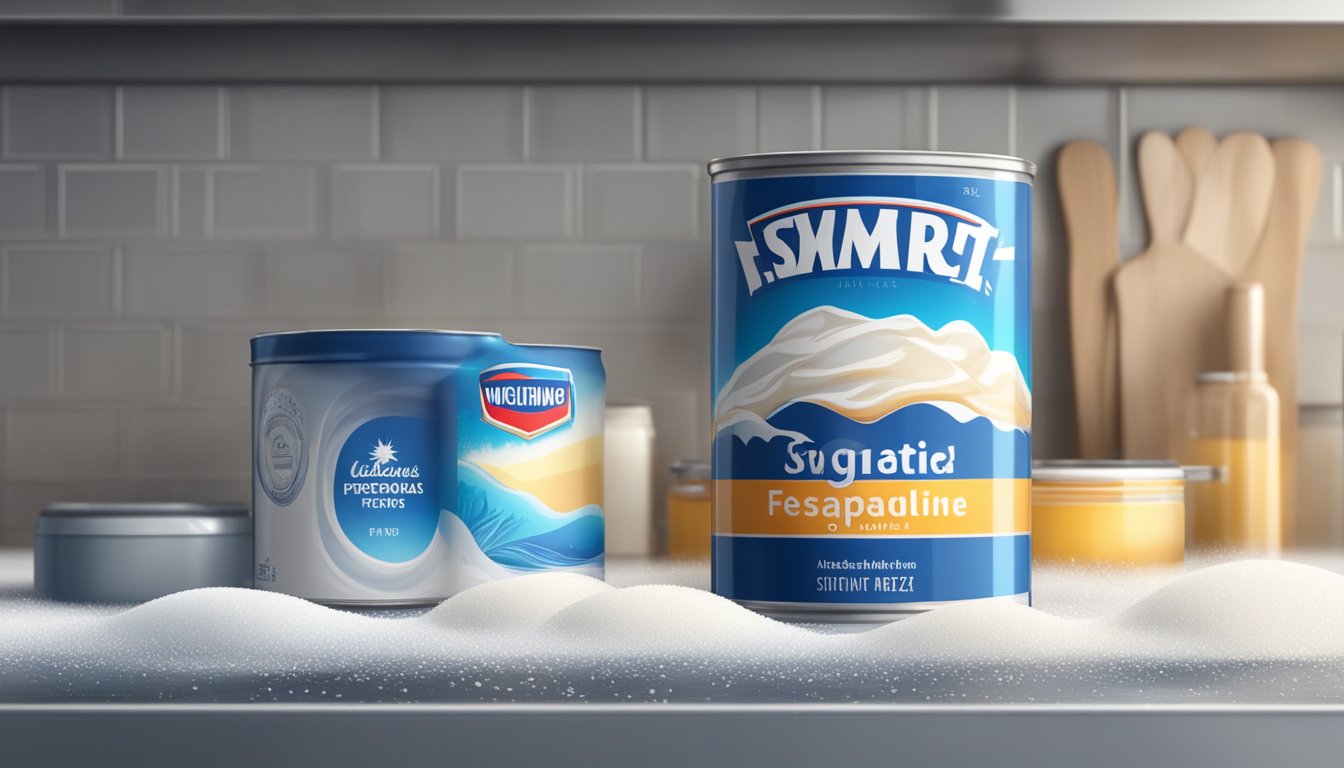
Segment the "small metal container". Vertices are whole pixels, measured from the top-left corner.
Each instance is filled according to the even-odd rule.
[[[1184,491],[1187,478],[1195,480],[1208,468],[1192,468],[1192,474],[1173,461],[1047,460],[1033,463],[1032,506],[1033,556],[1037,561],[1154,565],[1182,563],[1184,559],[1185,525]]]
[[[82,602],[142,602],[183,590],[205,587],[245,587],[251,585],[252,543],[252,522],[247,506],[234,504],[164,503],[51,503],[42,510],[35,526],[34,574],[36,590],[46,598]]]

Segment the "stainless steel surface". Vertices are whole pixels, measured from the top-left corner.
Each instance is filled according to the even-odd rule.
[[[841,23],[829,18],[802,25],[734,20],[655,23],[655,18],[556,25],[528,18],[514,23],[412,23],[368,20],[363,24],[287,23],[271,18],[249,19],[243,34],[237,24],[212,24],[178,17],[143,23],[88,24],[34,24],[0,20],[0,80],[37,82],[209,82],[245,80],[259,82],[676,82],[835,83],[842,82],[1119,83],[1340,83],[1344,75],[1344,6],[1336,6],[1324,19],[1254,23],[1207,14],[1194,21],[1164,23],[1028,17],[1012,23],[972,15],[954,24],[917,19]],[[56,50],[78,50],[80,56],[52,56]]]
[[[1096,768],[1178,765],[1188,768],[1281,765],[1335,765],[1344,746],[1344,706],[1110,706],[1088,707],[1025,706],[719,705],[267,705],[74,705],[0,707],[0,754],[7,768],[68,765],[235,766],[261,763],[361,767],[393,764],[581,767],[612,765],[651,768],[692,765],[801,766],[894,764],[949,766],[991,764],[1002,768],[1068,766]]]
[[[317,4],[298,0],[123,0],[119,3],[48,0],[44,2],[12,2],[0,7],[0,17],[59,20],[79,19],[105,22],[186,19],[220,23],[253,20],[321,19],[332,22],[355,22],[373,19],[429,21],[544,21],[556,23],[635,21],[714,21],[759,20],[775,23],[801,23],[823,19],[856,23],[934,21],[951,23],[990,20],[1006,23],[1046,22],[1050,23],[1201,22],[1269,23],[1341,21],[1344,17],[1344,7],[1325,0],[1287,0],[1270,4],[1253,0],[1226,0],[1220,3],[1195,0],[1133,0],[1123,3],[1077,2],[1073,0],[834,0],[822,4],[811,0],[696,0],[613,3],[602,0],[572,0],[562,3],[540,0],[329,0]]]

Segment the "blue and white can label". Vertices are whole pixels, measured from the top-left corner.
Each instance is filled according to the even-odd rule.
[[[604,564],[602,460],[605,378],[598,349],[511,344],[498,335],[426,331],[349,330],[270,334],[253,339],[255,586],[333,604],[360,605],[422,604],[436,602],[477,583],[547,570],[568,570],[601,578]]]
[[[989,597],[1028,598],[1030,559],[1029,490],[1031,407],[1030,324],[1030,164],[1012,159],[913,153],[837,153],[828,167],[825,153],[734,158],[713,163],[713,587],[716,593],[783,616],[869,620],[921,610],[938,603]]]

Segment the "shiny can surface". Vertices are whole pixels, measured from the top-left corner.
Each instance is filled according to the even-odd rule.
[[[562,569],[602,576],[601,450],[605,379],[598,350],[512,344],[495,334],[424,331],[340,330],[269,334],[252,339],[255,544],[254,586],[336,605],[411,605],[437,602],[473,584],[541,570]]]
[[[713,589],[720,594],[777,617],[808,621],[882,622],[948,602],[987,598],[1030,600],[1030,233],[1032,164],[1014,157],[934,152],[799,152],[727,158],[711,162],[713,227]]]

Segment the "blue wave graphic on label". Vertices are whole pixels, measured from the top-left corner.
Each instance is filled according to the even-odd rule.
[[[393,563],[407,562],[423,554],[429,547],[437,530],[439,511],[436,476],[436,436],[433,422],[420,418],[392,416],[373,419],[358,427],[346,440],[340,452],[333,484],[334,511],[342,532],[360,550],[377,559]]]
[[[601,561],[604,549],[604,533],[602,511],[598,505],[590,504],[568,512],[553,511],[533,495],[507,487],[483,470],[466,461],[458,461],[458,509],[453,511],[469,529],[481,551],[492,560],[507,567],[522,570],[540,570],[588,565]]]

